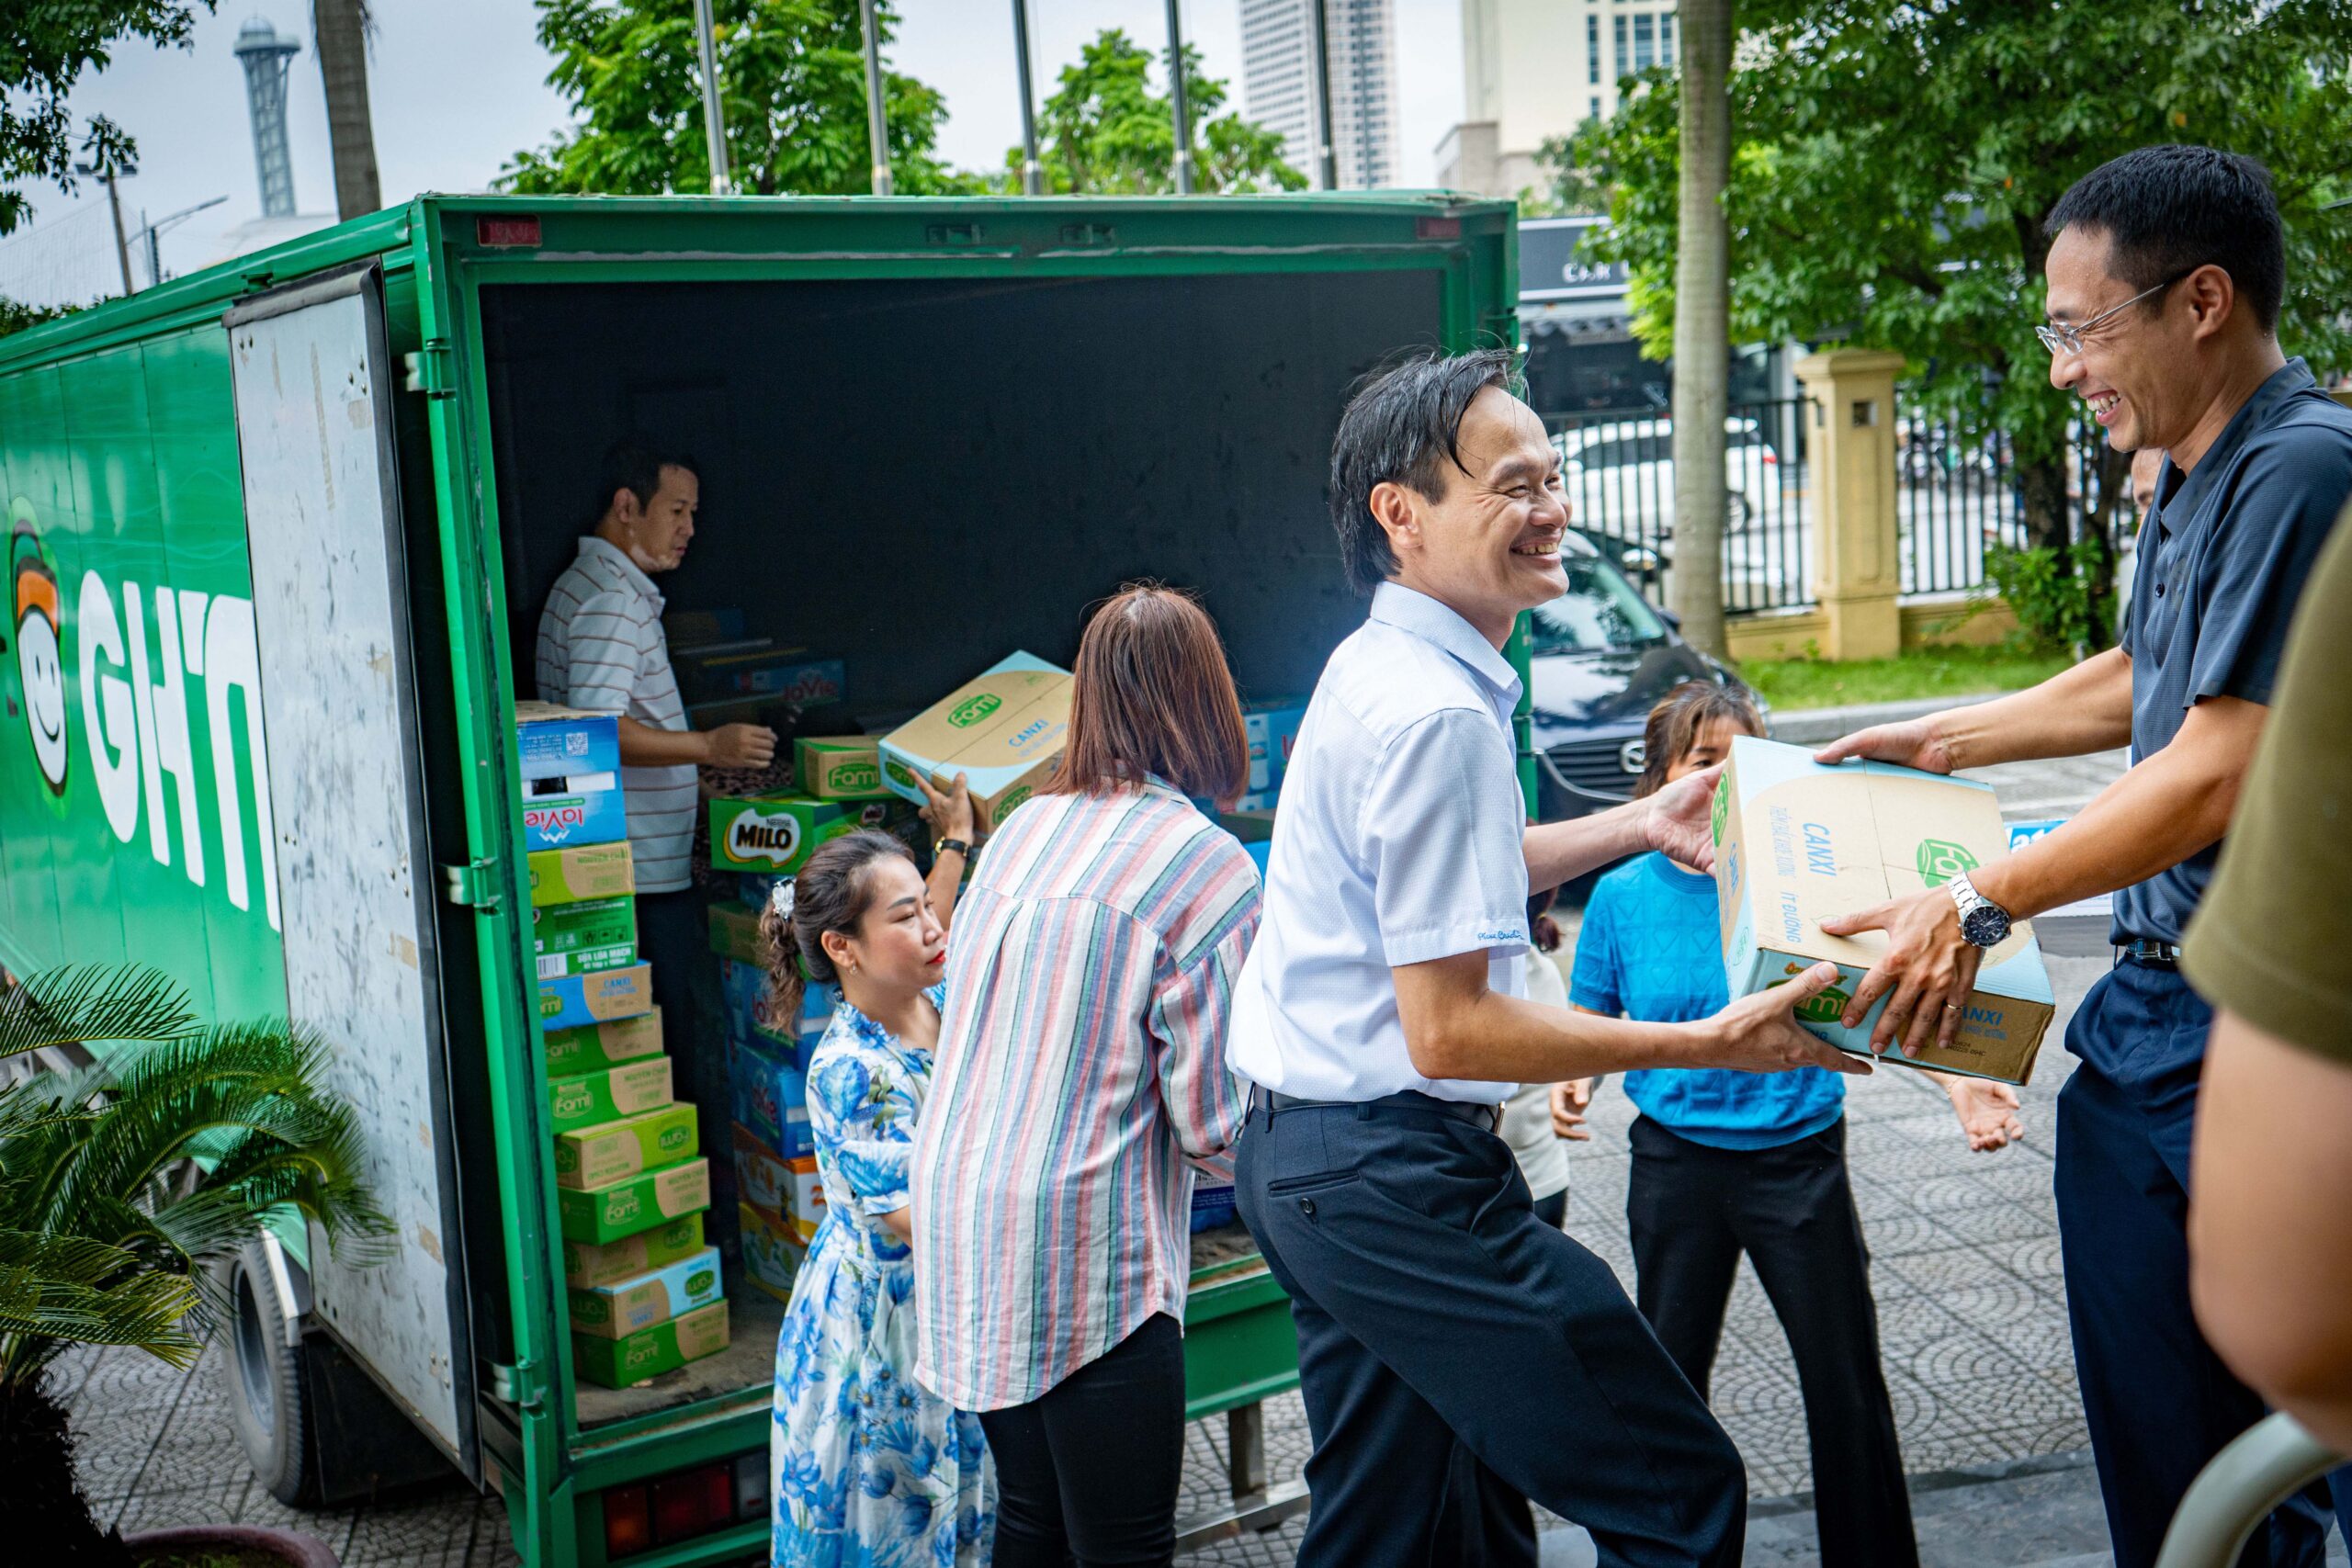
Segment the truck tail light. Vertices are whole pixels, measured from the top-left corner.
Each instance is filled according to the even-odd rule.
[[[643,1551],[654,1545],[650,1521],[647,1486],[640,1484],[609,1489],[603,1495],[606,1558],[612,1560]]]
[[[657,1479],[651,1485],[652,1532],[655,1544],[665,1545],[689,1539],[735,1522],[734,1472],[732,1461],[723,1461]]]

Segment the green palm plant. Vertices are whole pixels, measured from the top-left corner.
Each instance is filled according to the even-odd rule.
[[[312,1034],[277,1021],[200,1027],[179,987],[156,972],[130,967],[79,967],[40,974],[0,996],[0,1059],[63,1045],[103,1046],[94,1066],[40,1074],[0,1091],[0,1470],[12,1503],[8,1512],[101,1556],[109,1551],[74,1483],[65,1417],[44,1372],[72,1344],[137,1347],[175,1367],[191,1364],[222,1308],[214,1269],[259,1234],[273,1211],[288,1210],[318,1224],[333,1246],[367,1254],[390,1229],[365,1186],[360,1130],[353,1111],[319,1085],[326,1046]]]

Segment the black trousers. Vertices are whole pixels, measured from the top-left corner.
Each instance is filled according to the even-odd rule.
[[[1181,1328],[1174,1318],[1155,1314],[1119,1345],[1033,1402],[979,1415],[999,1479],[998,1519],[992,1557],[993,1568],[1102,1568],[1171,1564],[1183,1449],[1184,1368]]]
[[[1709,1384],[1738,1258],[1747,1251],[1790,1339],[1807,1416],[1823,1568],[1905,1568],[1918,1562],[1890,1398],[1883,1379],[1868,1258],[1848,1179],[1843,1119],[1810,1137],[1766,1150],[1725,1150],[1683,1139],[1645,1115],[1634,1122],[1627,1213],[1637,1272],[1638,1305],[1678,1365],[1703,1398]]]
[[[1530,1498],[1591,1531],[1604,1568],[1730,1568],[1743,1552],[1746,1478],[1736,1450],[1623,1292],[1606,1263],[1536,1216],[1509,1146],[1490,1132],[1407,1094],[1363,1105],[1252,1111],[1238,1149],[1238,1207],[1292,1302],[1314,1450],[1306,1469],[1314,1506],[1297,1559],[1300,1568],[1416,1568],[1476,1562],[1527,1562],[1509,1528],[1485,1529],[1514,1497]]]
[[[2078,1377],[2118,1568],[2149,1568],[2188,1484],[2217,1451],[2266,1414],[2260,1397],[2230,1372],[2199,1330],[2190,1303],[2186,1230],[2193,1118],[2211,1010],[2172,968],[2126,961],[2093,987],[2069,1024],[2067,1047],[2083,1061],[2058,1097],[2055,1185],[2070,1319]],[[2240,1560],[2243,1568],[2317,1568],[2324,1559],[2332,1484],[2335,1513],[2352,1540],[2352,1466],[2285,1501],[2255,1533]]]

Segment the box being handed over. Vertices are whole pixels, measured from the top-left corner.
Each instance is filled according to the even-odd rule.
[[[1879,762],[1815,763],[1803,748],[1738,736],[1715,795],[1713,824],[1722,939],[1730,994],[1736,998],[1784,982],[1824,958],[1840,965],[1837,982],[1796,1010],[1801,1024],[1838,1049],[1865,1055],[1885,997],[1850,1031],[1840,1022],[1843,1007],[1886,943],[1881,931],[1846,938],[1824,934],[1817,922],[1931,886],[2007,852],[2007,832],[1990,786]],[[2023,1084],[2055,1010],[2053,995],[2030,924],[2019,920],[2008,938],[1986,953],[1952,1046],[1928,1045],[1914,1059],[1891,1049],[1881,1061]]]
[[[1015,652],[882,739],[879,748],[885,786],[920,806],[925,798],[915,776],[926,775],[937,788],[948,785],[958,773],[966,773],[979,830],[989,832],[1052,775],[1067,742],[1072,693],[1070,674],[1029,654]]]

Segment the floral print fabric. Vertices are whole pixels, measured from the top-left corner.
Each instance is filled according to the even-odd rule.
[[[827,1211],[795,1282],[777,1351],[771,1442],[773,1560],[781,1568],[941,1568],[986,1563],[994,1528],[994,1485],[978,1416],[955,1411],[914,1382],[915,1335],[911,1253],[877,1217],[907,1207],[911,1139],[932,1077],[931,1053],[910,1049],[844,1000],[815,1050],[807,1077],[808,1104]]]

